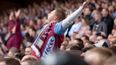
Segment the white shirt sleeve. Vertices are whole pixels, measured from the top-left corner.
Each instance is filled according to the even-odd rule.
[[[64,30],[66,30],[72,23],[73,25],[73,20],[79,16],[81,15],[83,8],[83,6],[82,6],[80,7],[76,10],[76,11],[71,14],[65,19],[62,21],[61,22],[63,31]]]

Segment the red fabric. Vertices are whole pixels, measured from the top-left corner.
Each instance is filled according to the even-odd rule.
[[[16,30],[15,33],[11,34],[11,36],[9,38],[7,42],[7,48],[9,49],[13,47],[16,47],[17,49],[21,49],[20,48],[22,41],[22,36],[21,32],[20,27],[19,19],[15,20],[17,21],[11,20],[9,23],[9,28],[11,33],[12,33],[12,28],[13,30],[14,26],[16,26]]]
[[[60,47],[62,42],[63,42],[64,36],[65,35],[59,35],[54,32],[54,29],[55,23],[53,23],[51,24],[45,28],[42,32],[39,37],[43,42],[43,44],[41,48],[38,47],[36,43],[34,43],[35,47],[39,50],[40,54],[40,57],[42,57],[44,50],[50,38],[50,37],[54,36],[55,37],[55,41],[53,50],[55,51]],[[43,34],[44,35],[46,31],[49,32],[48,36],[47,34],[45,39],[43,38]],[[34,54],[35,57],[36,55],[35,56],[36,52],[32,53]],[[50,31],[47,31],[48,30]],[[32,49],[33,49],[33,48],[32,47]]]

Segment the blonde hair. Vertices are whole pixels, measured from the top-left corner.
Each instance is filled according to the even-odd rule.
[[[105,63],[106,59],[107,59],[113,56],[114,54],[110,49],[106,48],[94,48],[90,50],[88,50],[85,54],[85,56],[88,56],[90,54],[91,56],[93,53],[94,57],[92,55],[92,60],[93,59],[92,61],[95,61],[96,64],[97,62],[97,65],[102,65],[104,61]],[[86,55],[86,54],[87,54],[88,55]],[[95,54],[95,55],[94,56],[94,54]]]
[[[61,21],[66,18],[65,10],[62,8],[58,7],[55,9],[56,13],[55,11],[57,18],[58,16],[58,21]]]

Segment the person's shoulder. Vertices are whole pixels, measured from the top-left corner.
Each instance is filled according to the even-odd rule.
[[[99,23],[101,24],[99,25],[105,25],[107,24],[103,21]]]

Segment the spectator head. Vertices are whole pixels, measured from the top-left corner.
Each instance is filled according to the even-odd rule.
[[[27,47],[25,50],[25,55],[31,55],[32,51],[31,47]]]
[[[82,40],[84,44],[86,42],[89,41],[89,37],[85,35],[83,36],[82,36],[81,40]]]
[[[33,20],[29,20],[29,24],[28,22],[29,26],[33,26],[34,25],[34,21]]]
[[[8,57],[10,57],[14,58],[16,53],[18,52],[18,49],[14,47],[13,47],[9,50],[8,55]]]
[[[98,10],[93,10],[92,14],[93,18],[95,14],[98,13]]]
[[[63,52],[60,52],[47,56],[47,58],[43,60],[44,64],[45,65],[89,65],[87,63],[78,56],[74,56],[76,55],[72,53],[73,54],[69,53]]]
[[[67,45],[68,47],[68,42],[65,40],[64,40],[60,47],[60,50],[66,50]]]
[[[103,65],[103,61],[104,62],[108,59],[113,56],[113,52],[109,49],[105,48],[94,48],[90,50],[89,49],[86,53],[85,51],[84,57],[85,61],[89,63],[91,65]]]
[[[21,62],[21,65],[40,65],[41,64],[40,61],[37,60],[34,56],[28,55],[24,57]]]
[[[15,20],[16,19],[14,11],[11,11],[9,17],[10,20],[13,20],[11,19]]]
[[[100,22],[102,17],[100,12],[98,11],[99,12],[95,12],[93,17],[95,21]]]
[[[35,56],[29,55],[27,55],[23,57],[21,61],[24,61],[28,59],[38,60]]]
[[[48,14],[48,20],[49,22],[54,21],[60,21],[64,19],[65,17],[65,13],[63,9],[64,8],[56,8],[56,9],[52,11],[52,12]]]
[[[103,39],[103,38],[100,34],[98,37],[97,35],[96,42],[97,42]]]
[[[40,18],[39,20],[38,18],[37,23],[38,28],[40,28],[42,26],[42,22]]]
[[[90,14],[91,12],[89,7],[88,7],[84,9],[84,16],[86,16]]]
[[[69,44],[67,47],[66,51],[76,50],[80,50],[81,52],[81,47],[78,46],[80,45],[74,44]]]
[[[84,43],[84,48],[93,47],[95,46],[93,45],[94,43],[90,41],[86,41],[85,45]]]
[[[97,37],[95,44],[96,47],[106,47],[106,48],[111,46],[108,40],[107,39],[106,40],[104,36],[100,35],[98,36]]]
[[[101,2],[101,7],[104,8],[108,8],[109,4],[108,2],[103,2],[102,4]],[[105,1],[106,0],[104,0],[104,1]]]
[[[21,65],[19,61],[17,59],[11,58],[5,58],[6,65]]]
[[[108,39],[110,43],[112,46],[116,44],[116,40],[115,36],[110,36],[112,37],[108,37],[110,38]]]
[[[77,43],[76,44],[82,49],[84,46],[83,41],[80,39],[76,39]]]
[[[67,50],[75,49],[82,50],[83,46],[84,48],[83,41],[80,39],[76,39],[71,41],[70,40],[68,47],[67,45]]]
[[[107,17],[109,12],[108,11],[107,9],[102,9],[102,15],[103,17]]]
[[[112,6],[115,7],[116,5],[116,1],[112,1]]]
[[[109,13],[113,13],[114,11],[114,7],[112,6],[110,6],[108,7]]]

